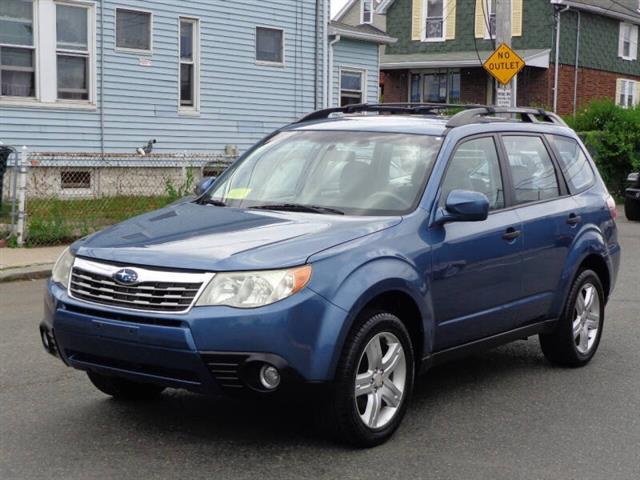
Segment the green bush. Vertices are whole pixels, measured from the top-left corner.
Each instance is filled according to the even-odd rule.
[[[599,170],[611,193],[619,196],[623,193],[626,177],[630,172],[640,170],[640,107],[625,109],[615,105],[611,100],[600,100],[592,103],[586,108],[578,112],[576,116],[567,118],[567,123],[579,133],[596,162]]]

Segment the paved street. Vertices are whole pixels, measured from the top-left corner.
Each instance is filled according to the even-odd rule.
[[[123,404],[108,399],[91,386],[83,373],[66,368],[43,352],[36,330],[42,313],[43,281],[0,284],[0,479],[29,479],[202,478],[215,479],[258,478],[316,478],[545,479],[638,479],[640,470],[640,225],[620,221],[623,264],[616,292],[608,306],[605,332],[599,353],[588,367],[576,370],[554,368],[545,362],[535,338],[437,368],[421,379],[403,426],[389,443],[377,449],[362,451],[336,446],[316,436],[304,410],[211,399],[172,390],[157,402],[145,404]]]

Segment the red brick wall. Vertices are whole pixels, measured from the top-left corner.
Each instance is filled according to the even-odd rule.
[[[549,83],[552,78],[549,74],[547,69],[535,68],[525,68],[518,76],[517,99],[518,106],[531,106],[547,108],[552,108],[552,99],[551,95],[552,89],[552,83]]]
[[[469,68],[467,69],[461,69],[461,102],[466,103],[470,103],[485,104],[487,101],[486,95],[487,91],[487,74],[482,68]]]
[[[384,78],[384,103],[401,103],[408,102],[408,70],[389,70],[383,72]]]

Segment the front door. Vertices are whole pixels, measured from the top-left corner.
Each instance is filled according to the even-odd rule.
[[[448,193],[455,189],[477,191],[486,195],[490,203],[490,213],[487,220],[479,222],[464,222],[450,223],[430,229],[433,248],[433,270],[431,288],[436,325],[435,344],[436,351],[512,329],[516,320],[514,311],[521,296],[521,252],[522,248],[521,223],[515,211],[506,209],[503,170],[498,154],[497,137],[485,136],[462,140],[449,162],[441,188],[440,205],[444,205]]]

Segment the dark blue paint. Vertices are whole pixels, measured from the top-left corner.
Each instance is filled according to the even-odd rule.
[[[187,314],[126,313],[147,321],[174,320],[174,327],[112,319],[115,310],[70,299],[62,287],[50,281],[45,302],[45,326],[54,329],[62,360],[80,369],[92,368],[140,380],[145,379],[197,391],[215,392],[219,391],[198,353],[203,352],[258,352],[278,355],[306,381],[331,381],[345,338],[362,307],[379,295],[390,292],[401,294],[402,301],[414,303],[422,319],[422,355],[558,316],[571,283],[583,259],[596,254],[607,264],[613,289],[620,259],[616,228],[604,201],[608,194],[599,176],[593,186],[581,194],[489,213],[484,221],[438,223],[439,186],[449,158],[458,142],[471,135],[526,131],[530,133],[560,133],[576,138],[572,131],[555,126],[496,123],[461,126],[447,133],[418,209],[403,217],[359,217],[219,208],[182,201],[161,210],[134,218],[75,243],[71,250],[78,256],[130,266],[142,266],[204,271],[262,270],[311,264],[314,272],[306,289],[282,302],[251,310],[222,307],[195,307]],[[444,121],[414,117],[365,117],[310,122],[289,127],[295,129],[374,131],[445,135]],[[90,364],[78,353],[148,366],[146,374]],[[461,193],[475,210],[480,207],[477,196]],[[581,216],[582,221],[575,226],[565,223],[571,212]],[[502,237],[510,228],[522,233],[511,240]],[[152,372],[164,370],[178,373],[170,378]]]

